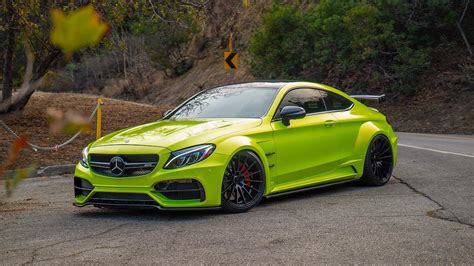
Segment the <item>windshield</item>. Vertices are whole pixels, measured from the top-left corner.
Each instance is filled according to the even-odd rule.
[[[259,118],[265,115],[271,104],[278,89],[275,87],[250,87],[243,85],[220,87],[208,90],[196,96],[183,105],[170,116],[169,119],[180,119],[211,118]]]

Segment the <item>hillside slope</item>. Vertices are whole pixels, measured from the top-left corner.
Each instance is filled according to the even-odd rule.
[[[262,23],[262,16],[274,1],[268,0],[250,1],[251,6],[243,9],[241,0],[215,0],[208,3],[201,25],[201,30],[189,43],[184,57],[191,63],[190,69],[182,75],[173,74],[173,69],[161,70],[151,69],[142,83],[134,84],[130,82],[130,77],[117,77],[108,79],[102,87],[92,86],[83,90],[90,93],[131,100],[156,105],[163,109],[171,108],[199,91],[218,85],[255,80],[250,69],[250,58],[248,48],[251,37]],[[379,94],[383,93],[387,94],[387,100],[381,104],[372,104],[390,117],[396,130],[415,132],[457,133],[474,134],[474,60],[469,57],[460,35],[458,41],[446,46],[434,48],[435,52],[429,69],[418,77],[419,82],[413,95],[402,95],[382,86],[370,92]],[[240,54],[239,69],[233,72],[225,71],[223,65],[223,54],[227,49],[227,40],[232,31],[234,38],[234,50]],[[305,9],[315,4],[319,1],[307,1],[289,0],[284,2],[298,3],[299,8]],[[464,23],[466,33],[472,32],[472,24]],[[350,94],[354,92],[350,86],[340,89]],[[140,91],[139,96],[132,96],[131,90]],[[473,8],[467,11],[465,19],[469,19]],[[329,80],[327,85],[334,86]],[[71,86],[59,86],[67,89]],[[143,92],[139,87],[146,88]]]
[[[394,128],[399,131],[416,132],[447,133],[474,134],[474,60],[468,56],[465,46],[461,43],[454,46],[436,48],[430,69],[424,74],[419,77],[420,81],[417,91],[412,95],[400,95],[381,87],[378,93],[387,93],[387,100],[381,104],[368,103],[378,108],[392,119]],[[272,1],[257,1],[249,9],[235,8],[241,2],[237,0],[225,1],[217,0],[210,4],[209,19],[205,25],[203,38],[208,40],[206,48],[200,52],[196,46],[199,38],[192,42],[189,49],[190,53],[195,59],[193,67],[182,76],[160,80],[149,96],[144,101],[158,105],[175,105],[201,90],[214,86],[230,83],[256,80],[251,73],[249,63],[248,44],[252,34],[261,22],[261,16],[265,9],[271,5]],[[240,53],[240,60],[239,69],[233,73],[225,71],[223,67],[223,53],[227,48],[227,38],[232,30],[234,37],[234,49]],[[338,88],[350,94],[354,91],[350,88]],[[304,1],[301,5],[304,9],[308,4]]]
[[[64,111],[71,111],[88,117],[96,105],[97,100],[97,96],[70,93],[53,93],[35,92],[25,109],[23,113],[11,114],[0,118],[17,133],[27,137],[29,141],[37,145],[53,147],[69,139],[70,135],[51,135],[49,131],[49,126],[45,110],[50,107]],[[155,121],[160,118],[165,110],[155,106],[105,98],[103,108],[103,134],[109,133],[124,128],[132,126]],[[19,158],[13,167],[25,167],[33,163],[43,166],[62,164],[71,164],[79,161],[81,157],[81,151],[87,144],[95,139],[95,124],[91,133],[82,135],[70,144],[56,151],[40,151],[36,152],[30,149],[26,149],[22,151]],[[4,161],[14,137],[10,134],[0,127],[0,161]]]

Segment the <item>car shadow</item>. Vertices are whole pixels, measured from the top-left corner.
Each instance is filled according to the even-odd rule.
[[[324,187],[316,187],[312,189],[304,191],[295,191],[294,193],[273,197],[268,198],[264,198],[259,206],[266,206],[277,205],[282,202],[289,202],[303,200],[310,198],[320,197],[324,197],[329,195],[338,194],[355,190],[364,190],[369,188],[369,187],[361,185],[355,181],[350,182],[339,184],[335,184],[330,186]]]
[[[204,220],[214,216],[239,215],[245,215],[245,213],[241,214],[230,214],[218,209],[216,210],[196,210],[174,211],[164,211],[156,209],[139,209],[123,208],[119,209],[97,208],[90,206],[86,206],[73,214],[77,217],[92,219],[113,219],[130,220],[134,221],[138,220],[142,221],[163,220],[173,222],[171,221],[190,220]],[[251,212],[258,211],[262,207],[266,207],[279,204],[285,202],[300,201],[310,198],[323,197],[335,194],[339,194],[355,190],[363,190],[370,189],[370,187],[362,186],[355,182],[348,182],[350,183],[339,184],[305,191],[297,192],[272,198],[264,198],[258,206],[251,210]]]
[[[165,220],[169,221],[178,220],[201,220],[214,215],[224,213],[218,210],[197,210],[175,211],[164,211],[157,209],[150,208],[150,209],[115,208],[114,209],[106,208],[97,208],[90,206],[88,206],[78,212],[73,215],[78,217],[92,219],[101,219],[108,218],[112,219],[149,221],[156,220]]]

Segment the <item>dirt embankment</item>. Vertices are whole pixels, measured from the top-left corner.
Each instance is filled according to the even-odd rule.
[[[466,50],[462,47],[448,47],[444,48],[438,48],[435,52],[432,60],[430,69],[419,77],[420,83],[415,94],[395,97],[392,95],[385,103],[375,106],[392,118],[394,128],[398,131],[426,133],[467,134],[474,134],[474,60],[468,56]]]
[[[50,93],[36,92],[22,113],[10,114],[0,118],[17,133],[26,136],[30,142],[43,146],[53,146],[62,143],[71,137],[70,135],[51,135],[49,131],[49,127],[45,110],[50,107],[65,111],[71,111],[88,117],[95,108],[98,96],[67,93]],[[105,103],[103,106],[103,135],[123,128],[155,121],[159,119],[167,108],[111,99],[104,99]],[[81,136],[67,146],[56,151],[40,151],[36,152],[30,149],[26,149],[22,151],[16,163],[10,168],[21,167],[25,167],[33,163],[43,166],[74,163],[80,161],[82,148],[95,139],[95,123],[91,132]],[[6,156],[14,137],[0,127],[0,163],[4,160]]]

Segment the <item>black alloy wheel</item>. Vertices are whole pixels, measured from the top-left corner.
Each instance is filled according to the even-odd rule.
[[[262,200],[265,188],[265,174],[263,166],[260,160],[256,154],[250,151],[244,150],[234,155],[226,168],[223,179],[221,194],[221,204],[223,209],[229,212],[245,212],[257,205]]]
[[[361,182],[368,185],[379,186],[386,184],[389,180],[392,174],[393,166],[393,153],[392,148],[390,142],[386,136],[382,135],[377,135],[372,141],[369,146],[366,156],[363,175],[361,179]]]

